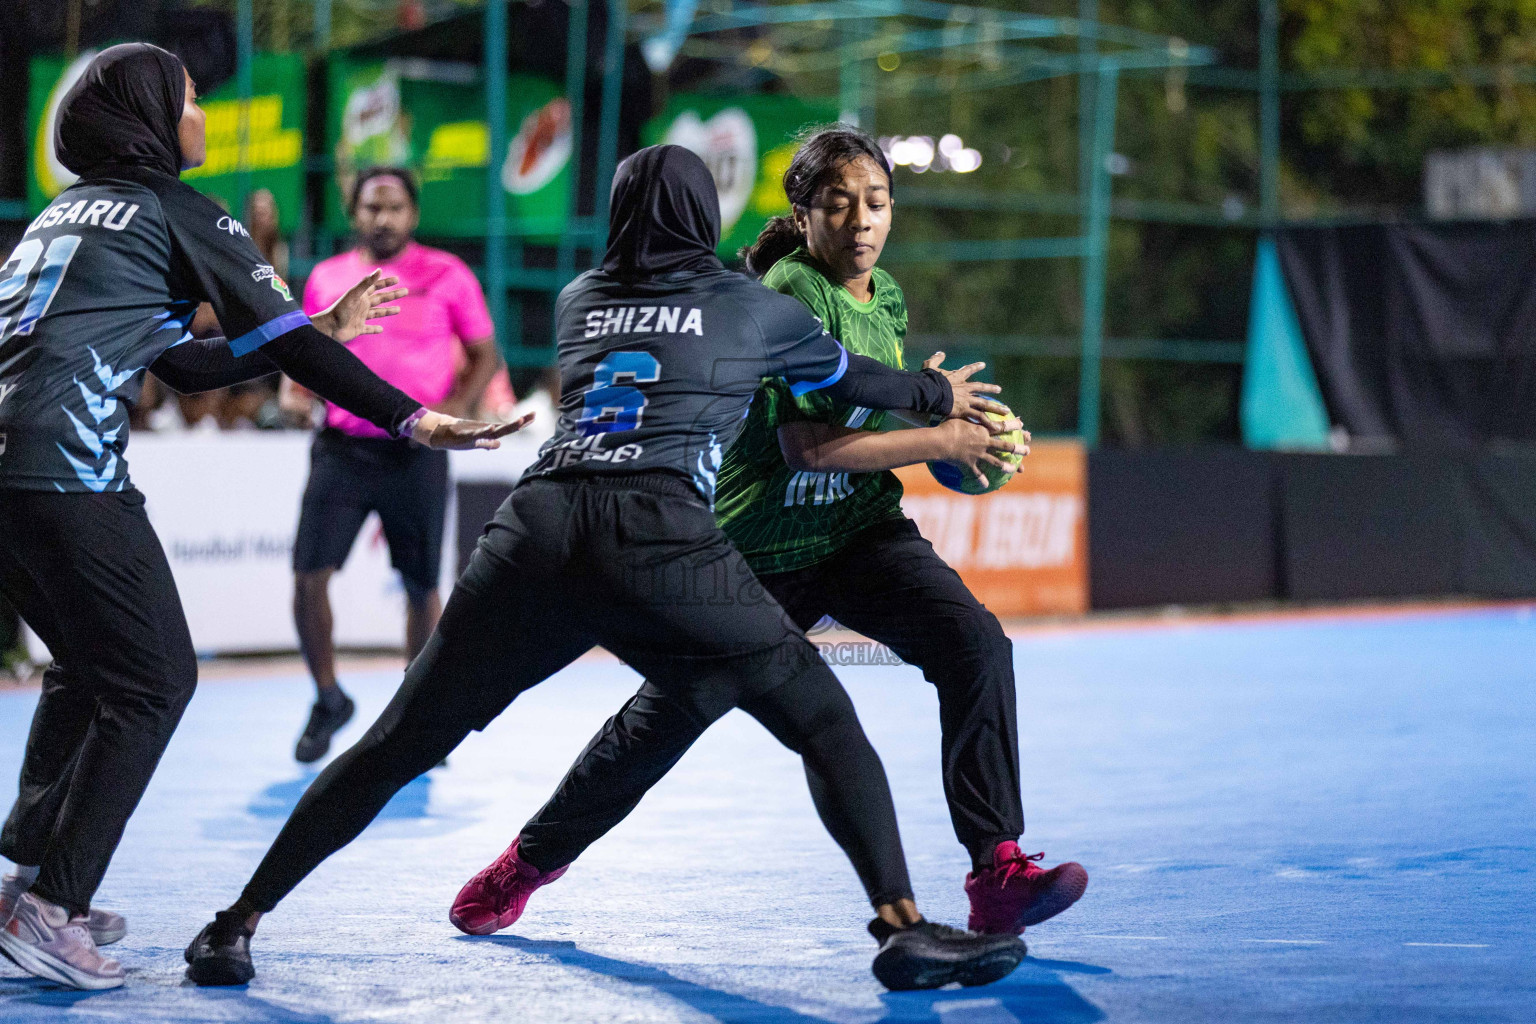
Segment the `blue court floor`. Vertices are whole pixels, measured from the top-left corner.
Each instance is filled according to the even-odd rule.
[[[130,971],[126,988],[96,995],[65,992],[0,963],[0,1021],[409,1022],[898,1022],[1061,1024],[1097,1022],[1507,1022],[1536,1020],[1536,616],[1529,609],[1159,626],[1113,625],[1016,637],[1029,850],[1085,863],[1093,881],[1078,907],[1027,934],[1032,956],[1011,978],[990,988],[886,995],[868,973],[867,908],[851,871],[816,822],[797,761],[739,712],[715,727],[632,817],[536,899],[510,934],[473,940],[451,929],[445,911],[461,883],[504,847],[596,728],[638,682],[615,661],[584,660],[527,696],[438,770],[406,789],[362,838],[323,866],[263,926],[255,945],[259,978],[246,990],[199,990],[182,983],[181,948],[214,909],[231,901],[310,778],[290,758],[309,700],[304,677],[218,679],[204,683],[124,840],[99,900],[130,915],[131,934],[116,950]],[[921,905],[934,919],[963,924],[965,858],[954,841],[940,791],[935,698],[914,668],[884,666],[840,669],[890,775]],[[8,803],[36,692],[0,692],[0,798]],[[399,674],[375,671],[343,679],[362,707],[342,740],[355,738],[387,700]]]

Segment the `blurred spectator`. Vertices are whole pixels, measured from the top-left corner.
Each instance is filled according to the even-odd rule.
[[[288,244],[281,238],[279,226],[279,209],[274,196],[270,190],[262,188],[251,192],[245,207],[245,224],[254,243],[280,278],[287,280],[289,257]]]
[[[325,755],[335,732],[351,718],[355,705],[337,686],[328,581],[344,562],[370,513],[379,515],[394,567],[400,572],[406,594],[406,650],[411,659],[420,652],[441,614],[438,587],[449,482],[447,454],[397,439],[331,403],[316,437],[294,550],[296,624],[302,651],[317,687],[317,698],[294,755],[306,764]],[[348,202],[358,246],[317,264],[305,285],[304,308],[312,312],[326,307],[361,277],[377,269],[410,291],[398,303],[400,314],[380,322],[381,332],[352,339],[346,347],[381,377],[431,408],[462,417],[475,407],[501,363],[485,298],[473,273],[459,258],[412,240],[419,221],[418,192],[413,175],[402,167],[373,167],[358,174]],[[292,382],[285,382],[285,403],[302,408],[310,401]]]
[[[279,373],[259,380],[243,383],[226,390],[215,414],[220,430],[280,428],[285,425],[279,402]],[[245,223],[255,245],[274,270],[277,280],[287,282],[290,249],[280,234],[279,223],[280,212],[273,193],[261,187],[249,194],[245,207]]]

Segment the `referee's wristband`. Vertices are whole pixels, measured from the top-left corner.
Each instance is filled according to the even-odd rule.
[[[395,431],[395,437],[399,439],[410,439],[417,424],[429,412],[425,406],[419,408],[400,422]]]

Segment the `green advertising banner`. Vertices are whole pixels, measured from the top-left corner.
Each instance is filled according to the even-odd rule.
[[[326,204],[326,226],[337,233],[349,229],[345,200],[357,170],[374,164],[405,165],[416,171],[421,187],[421,233],[430,236],[477,236],[485,234],[485,176],[491,161],[483,88],[475,65],[407,60],[358,63],[341,58],[330,62],[328,136],[337,171]],[[507,213],[510,231],[539,239],[557,238],[567,222],[572,142],[570,105],[554,82],[533,76],[514,74],[508,78],[508,125],[511,137],[506,153],[497,155],[497,172],[507,195]]]
[[[303,195],[303,134],[306,100],[305,68],[302,56],[291,54],[259,54],[253,59],[248,142],[246,153],[250,189],[270,189],[278,205],[281,230],[291,232],[299,222]],[[52,129],[59,103],[96,53],[88,50],[72,61],[58,56],[38,56],[31,61],[28,127],[31,150],[28,184],[29,209],[35,215],[76,178],[56,160],[52,143]],[[203,166],[182,172],[183,179],[230,209],[238,202],[246,177],[242,172],[238,86],[232,80],[198,99],[207,115],[207,158]]]
[[[835,100],[804,100],[783,96],[746,96],[727,98],[681,94],[673,97],[663,113],[646,124],[642,140],[647,144],[678,144],[698,154],[711,169],[720,197],[722,220],[721,255],[733,256],[740,247],[754,241],[767,218],[790,212],[782,187],[782,177],[796,151],[795,135],[807,125],[835,121],[839,110]]]

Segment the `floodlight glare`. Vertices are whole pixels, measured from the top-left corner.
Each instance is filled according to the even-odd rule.
[[[981,154],[977,150],[970,148],[963,148],[956,152],[947,156],[950,168],[957,173],[969,173],[978,169],[982,161]]]

